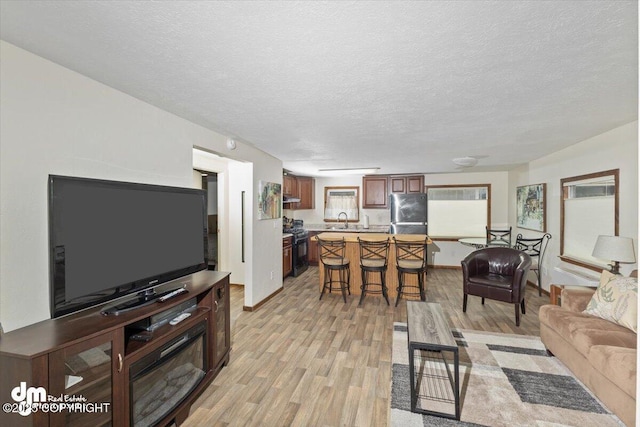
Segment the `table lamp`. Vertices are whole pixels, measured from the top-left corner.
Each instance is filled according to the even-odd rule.
[[[600,235],[597,239],[592,255],[596,258],[613,261],[610,265],[610,272],[614,274],[619,274],[619,263],[632,263],[636,261],[633,239],[619,236],[614,236]]]

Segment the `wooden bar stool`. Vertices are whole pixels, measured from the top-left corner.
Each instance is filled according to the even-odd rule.
[[[390,243],[388,239],[381,241],[373,241],[363,240],[358,237],[360,253],[360,263],[362,280],[361,291],[361,295],[359,305],[361,305],[367,292],[371,294],[382,294],[389,306],[388,294],[385,279],[387,269],[388,255]],[[376,273],[380,273],[380,283],[371,282],[367,279]],[[373,290],[369,289],[372,286],[379,286],[380,289]]]
[[[346,245],[344,238],[327,240],[318,238],[318,242],[320,251],[320,260],[324,267],[324,280],[320,298],[321,299],[327,289],[330,293],[339,288],[334,286],[337,284],[342,293],[345,304],[347,291],[350,296],[350,270],[349,259],[345,257]],[[337,274],[337,279],[334,278],[336,272]]]
[[[396,266],[398,273],[398,281],[397,296],[395,306],[397,306],[402,293],[406,296],[419,296],[421,301],[426,301],[425,293],[424,278],[427,272],[427,239],[419,241],[405,241],[399,240],[393,237],[396,249]],[[417,286],[413,285],[407,285],[404,280],[406,274],[416,274],[418,283]],[[408,291],[406,287],[418,289],[416,291]]]

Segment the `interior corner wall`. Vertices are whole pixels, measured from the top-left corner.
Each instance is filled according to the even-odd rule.
[[[0,320],[6,332],[49,318],[48,212],[47,203],[47,179],[49,174],[54,174],[187,187],[193,186],[193,146],[202,146],[214,151],[226,151],[226,137],[169,113],[5,42],[0,40],[0,245]],[[256,232],[251,236],[260,244],[247,243],[254,251],[253,275],[267,277],[274,264],[281,265],[281,251],[273,251],[273,247],[281,248],[281,228],[277,237],[270,231],[265,237]],[[266,178],[281,182],[282,162],[249,145],[239,142],[235,155],[237,159],[252,161]]]
[[[619,217],[619,235],[634,238],[636,254],[638,253],[638,121],[634,121],[583,141],[552,154],[533,161],[528,164],[509,173],[509,219],[512,224],[516,225],[516,190],[518,186],[542,183],[546,183],[546,213],[547,231],[552,235],[542,265],[543,289],[549,290],[550,284],[554,282],[554,268],[561,267],[579,271],[583,269],[573,265],[567,265],[558,258],[560,254],[560,214],[561,194],[560,179],[614,169],[620,169],[619,192],[620,196]],[[521,232],[525,237],[541,236],[539,232],[514,227],[514,236]],[[637,264],[621,264],[621,272],[628,274],[637,267]],[[593,275],[598,273],[586,270],[582,270]],[[530,280],[535,280],[535,276],[531,275]]]

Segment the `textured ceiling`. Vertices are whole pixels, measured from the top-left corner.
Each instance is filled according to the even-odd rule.
[[[456,171],[451,158],[474,155],[480,162],[468,171],[505,170],[637,119],[638,109],[638,1],[500,1],[348,2],[68,1],[1,1],[0,5],[0,37],[4,40],[201,125],[253,145],[283,160],[286,169],[309,173],[325,168],[381,167],[380,173],[431,173]]]

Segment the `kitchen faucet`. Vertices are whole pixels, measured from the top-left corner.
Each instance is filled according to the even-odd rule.
[[[340,212],[337,217],[338,223],[340,220],[340,216],[344,214],[345,218],[345,222],[344,227],[346,230],[348,227],[348,216],[346,212]]]

